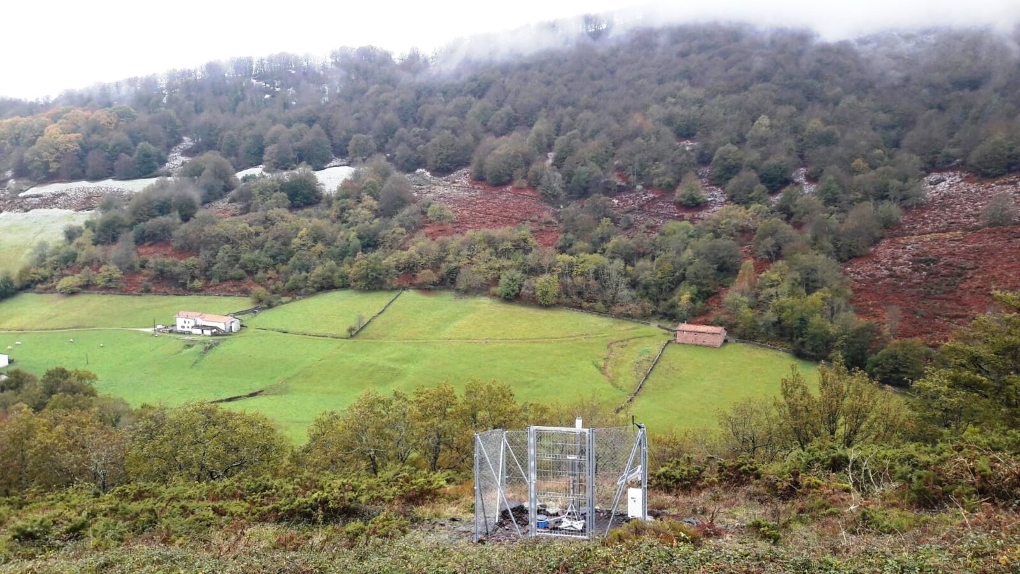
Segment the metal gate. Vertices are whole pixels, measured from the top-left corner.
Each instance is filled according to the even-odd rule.
[[[561,536],[586,538],[594,529],[595,506],[594,493],[593,434],[588,428],[530,427],[528,431],[529,491],[529,534],[533,536]]]

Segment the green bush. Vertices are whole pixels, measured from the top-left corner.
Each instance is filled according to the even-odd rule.
[[[536,279],[535,286],[535,291],[536,297],[539,303],[544,306],[552,306],[558,301],[559,295],[559,283],[557,277],[550,275],[545,275]]]
[[[982,220],[983,224],[990,227],[1007,226],[1015,224],[1020,216],[1020,209],[1011,194],[1006,193],[1002,193],[994,195],[990,202],[982,212]]]
[[[650,485],[654,488],[673,493],[690,492],[703,487],[706,469],[702,466],[695,464],[689,458],[684,460],[671,460],[660,467],[650,478]]]
[[[405,518],[389,511],[385,511],[374,517],[367,525],[366,532],[366,539],[379,539],[398,538],[406,534],[410,528],[410,522]]]
[[[682,207],[695,208],[704,205],[708,200],[703,191],[700,181],[694,173],[687,173],[683,178],[675,193],[674,202]]]
[[[778,544],[782,538],[779,525],[773,522],[762,519],[754,519],[747,524],[748,529],[755,533],[758,537],[774,544]]]
[[[913,513],[893,508],[885,508],[863,507],[858,518],[858,530],[873,531],[885,534],[901,534],[917,526],[922,522],[921,517]]]
[[[427,209],[427,217],[431,222],[439,224],[447,224],[453,222],[454,216],[451,210],[446,206],[440,203],[434,203]]]
[[[500,298],[509,301],[517,298],[523,287],[525,279],[524,275],[518,271],[511,270],[505,272],[501,275],[498,287],[498,294]]]
[[[67,295],[75,294],[80,292],[83,284],[82,279],[78,276],[67,276],[60,280],[56,285],[56,289],[59,293]]]
[[[650,538],[669,546],[676,546],[682,544],[694,544],[699,543],[703,535],[684,523],[667,518],[653,521],[631,520],[622,526],[611,531],[606,541],[610,545],[620,545],[641,538]]]
[[[22,543],[37,542],[42,542],[49,538],[53,531],[53,524],[50,520],[43,518],[30,518],[14,523],[9,527],[8,534],[11,540]]]

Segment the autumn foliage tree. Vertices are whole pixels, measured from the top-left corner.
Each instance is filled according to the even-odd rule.
[[[906,425],[906,416],[901,404],[878,386],[863,371],[847,369],[840,357],[831,365],[819,366],[818,396],[811,392],[803,375],[794,368],[789,376],[782,379],[781,398],[775,403],[780,419],[791,434],[798,447],[803,449],[818,441],[846,448],[872,441],[888,440],[897,436]]]
[[[394,465],[403,465],[412,454],[412,435],[409,421],[410,407],[407,395],[398,391],[387,396],[370,389],[359,396],[352,404],[342,411],[329,411],[317,417],[308,430],[309,441],[301,452],[302,460],[313,468],[335,472],[352,472],[367,471],[374,475]]]
[[[492,381],[487,382],[469,381],[461,397],[450,383],[419,387],[410,395],[396,391],[389,395],[382,395],[373,390],[366,391],[344,410],[322,413],[309,428],[309,441],[298,453],[298,460],[312,468],[334,472],[365,472],[376,475],[388,469],[407,466],[416,466],[430,471],[463,470],[471,459],[474,433],[495,428],[518,428],[525,423],[525,406],[518,403],[508,385]]]
[[[287,452],[286,440],[267,417],[261,414],[231,411],[210,403],[198,403],[170,409],[161,407],[142,410],[132,432],[133,446],[127,458],[128,471],[135,480],[170,482],[176,480],[211,481],[241,474],[260,474],[269,472],[282,462]]]

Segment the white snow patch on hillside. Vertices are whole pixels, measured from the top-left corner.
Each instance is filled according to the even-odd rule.
[[[345,180],[351,177],[355,168],[348,166],[340,166],[336,167],[330,167],[314,173],[319,181],[322,185],[326,193],[334,193],[339,185]]]
[[[94,182],[84,181],[79,181],[59,183],[54,183],[33,187],[21,193],[19,197],[37,196],[63,192],[93,189],[99,189],[111,191],[121,191],[133,193],[139,191],[155,182],[159,178],[144,178],[129,180],[118,180],[108,179]]]
[[[131,193],[135,193],[154,183],[159,178],[145,178],[129,180],[118,180],[108,179],[94,182],[84,181],[79,181],[47,184],[33,187],[19,194],[19,197],[41,196],[50,194],[98,189],[105,192],[112,192],[119,191]],[[336,166],[313,172],[327,193],[333,193],[341,182],[349,178],[355,169],[348,166]],[[262,165],[236,172],[237,179],[241,179],[246,175],[260,175],[264,173]]]
[[[348,166],[336,166],[313,172],[326,193],[334,193],[339,185],[345,180],[350,178],[356,168]],[[236,177],[240,180],[247,176],[257,176],[267,174],[261,165],[242,170],[236,173]]]
[[[235,176],[240,180],[247,176],[258,176],[264,174],[263,165],[259,165],[236,172]]]
[[[185,136],[180,143],[173,147],[169,152],[167,162],[164,166],[165,169],[172,173],[184,165],[188,159],[184,154],[187,150],[191,148],[194,142],[191,138]]]

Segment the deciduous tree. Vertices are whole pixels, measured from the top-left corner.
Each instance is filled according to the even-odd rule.
[[[261,414],[232,411],[206,402],[171,408],[149,408],[141,412],[132,432],[133,444],[127,462],[129,472],[134,479],[168,482],[178,479],[198,481],[217,480],[240,474],[259,475],[270,471],[282,462],[287,450],[286,441],[268,418]]]

